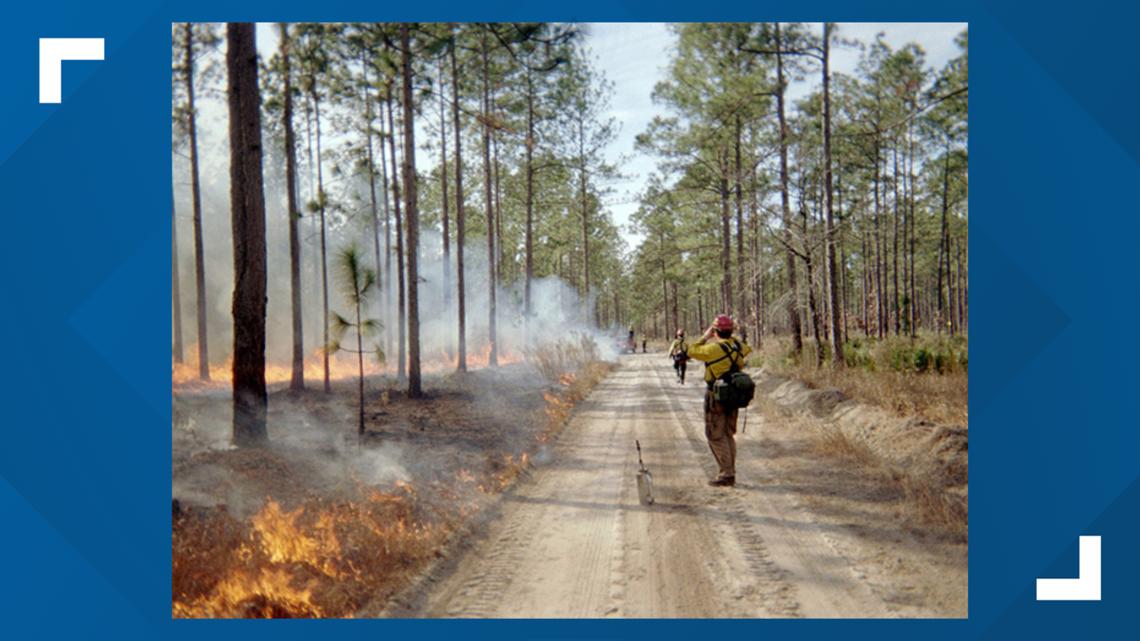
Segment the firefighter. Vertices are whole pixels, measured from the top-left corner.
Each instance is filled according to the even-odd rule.
[[[676,337],[670,347],[669,356],[673,361],[673,363],[679,384],[684,384],[685,375],[689,358],[687,354],[688,346],[684,338],[684,332],[681,328],[676,331]]]
[[[718,477],[708,482],[710,486],[735,486],[735,461],[736,449],[734,437],[738,415],[738,408],[727,408],[714,399],[713,386],[717,379],[734,369],[743,369],[745,358],[751,353],[751,348],[732,336],[735,322],[728,316],[723,314],[716,317],[715,321],[688,350],[688,357],[705,362],[705,380],[707,387],[704,402],[704,412],[706,437],[719,469]]]

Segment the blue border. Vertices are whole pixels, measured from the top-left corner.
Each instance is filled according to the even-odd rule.
[[[0,601],[12,637],[231,638],[270,633],[281,640],[327,634],[360,637],[415,635],[426,638],[647,638],[1044,639],[1140,639],[1140,569],[1137,309],[1140,129],[1140,6],[1099,0],[1054,8],[1040,4],[1027,11],[1014,2],[847,2],[808,0],[796,3],[579,2],[567,8],[498,2],[384,6],[345,2],[140,2],[105,5],[67,1],[10,6],[0,28],[0,48],[8,73],[0,88],[0,194],[4,194],[3,302],[5,437],[0,453],[0,539],[7,554]],[[822,17],[838,21],[969,21],[972,47],[972,335],[970,617],[965,621],[417,621],[259,623],[170,621],[169,456],[169,23],[173,20],[267,19],[572,20],[810,20]],[[101,63],[67,63],[63,105],[37,105],[36,40],[42,36],[105,36],[108,57]],[[1103,535],[1103,602],[1038,604],[1033,599],[1034,577],[1075,575],[1078,535]]]

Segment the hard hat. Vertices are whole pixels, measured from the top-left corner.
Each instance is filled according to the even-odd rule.
[[[734,327],[733,320],[728,315],[722,314],[716,317],[714,325],[716,330],[723,331],[732,331]]]

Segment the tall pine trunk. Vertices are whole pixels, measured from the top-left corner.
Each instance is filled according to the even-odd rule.
[[[587,185],[588,171],[585,144],[585,115],[580,113],[578,117],[579,190],[581,213],[581,224],[583,255],[583,304],[582,309],[584,318],[588,317],[587,311],[590,289],[590,275],[589,266],[590,262],[589,243],[589,207]]]
[[[304,362],[302,306],[301,257],[299,222],[296,149],[295,133],[293,127],[293,105],[288,26],[282,22],[280,26],[281,43],[280,47],[283,64],[284,89],[283,127],[285,140],[287,196],[287,211],[289,235],[292,337],[292,365],[290,390],[298,391],[304,388]]]
[[[177,218],[176,210],[172,189],[172,297],[173,349],[173,359],[176,364],[182,364],[184,360],[180,280],[178,253]]]
[[[902,312],[900,302],[899,279],[899,235],[900,219],[899,184],[899,171],[897,141],[892,146],[893,167],[892,176],[893,208],[894,210],[892,240],[893,245],[892,260],[893,312],[894,335],[899,336],[901,332],[901,318]]]
[[[449,199],[447,144],[446,104],[444,70],[444,59],[442,55],[438,62],[438,68],[440,143],[441,171],[440,169],[441,195],[442,241],[442,265],[443,309],[445,313],[450,306],[451,291],[450,274],[450,242]]]
[[[385,106],[388,102],[386,96],[382,96],[378,90],[377,95],[377,105],[379,112],[379,124],[380,128],[379,137],[381,169],[381,189],[384,219],[384,267],[383,272],[384,280],[380,281],[384,296],[383,325],[383,331],[385,340],[384,351],[385,355],[391,355],[393,347],[392,330],[394,324],[392,291],[394,286],[392,264],[392,220],[389,200],[390,196],[387,157],[385,139],[391,135],[391,131],[386,131],[385,120]]]
[[[957,264],[956,273],[958,281],[958,297],[956,303],[960,330],[962,334],[968,335],[968,320],[965,312],[967,279],[964,273],[964,267],[962,257],[962,248],[963,244],[960,239],[956,244],[956,262]]]
[[[809,311],[815,345],[817,367],[823,366],[823,350],[820,332],[820,325],[815,292],[814,279],[814,269],[811,249],[806,241],[809,237],[807,204],[801,200],[800,204],[801,224],[801,234],[804,239],[803,252],[803,259],[805,264],[806,282],[806,287],[808,294]]]
[[[875,280],[874,285],[876,301],[876,330],[878,338],[883,338],[885,323],[882,268],[882,258],[880,234],[880,145],[878,137],[875,138],[875,165],[873,183],[874,211],[874,233],[873,237],[875,246]]]
[[[535,116],[534,99],[533,72],[528,67],[526,71],[527,127],[527,136],[525,142],[525,207],[526,211],[525,232],[525,271],[524,304],[526,318],[529,319],[532,311],[533,245],[533,222],[534,182],[533,151],[535,143],[535,133],[534,120]]]
[[[403,382],[406,378],[406,326],[405,309],[406,283],[404,263],[404,238],[401,202],[400,177],[395,175],[398,164],[396,152],[396,132],[392,101],[392,88],[390,83],[387,88],[387,111],[389,128],[389,147],[393,172],[392,182],[396,235],[397,297],[397,323],[398,327],[397,346],[397,380]]]
[[[197,339],[199,376],[200,380],[210,380],[209,368],[206,299],[205,261],[202,222],[202,210],[196,123],[196,114],[194,84],[193,37],[192,23],[185,23],[185,78],[188,106],[188,133],[190,148],[191,186],[193,213],[193,233],[195,264]]]
[[[501,199],[502,193],[500,175],[501,164],[499,158],[499,136],[497,131],[492,128],[491,137],[491,142],[493,177],[493,186],[495,219],[495,250],[496,254],[495,267],[495,280],[496,284],[503,282],[507,279],[503,276],[503,267],[505,260],[503,241],[503,221]],[[497,104],[495,94],[493,90],[489,97],[493,114]]]
[[[823,148],[826,230],[827,269],[829,282],[831,329],[833,348],[833,363],[837,368],[845,365],[843,350],[842,308],[840,304],[840,290],[837,278],[836,252],[835,248],[837,229],[834,221],[833,206],[830,106],[829,56],[830,52],[830,26],[825,21],[823,31],[823,79]]]
[[[419,316],[418,297],[418,243],[419,229],[415,159],[414,121],[415,111],[413,100],[410,34],[408,24],[402,23],[400,29],[402,56],[402,79],[404,142],[404,163],[403,174],[405,189],[407,225],[408,303],[408,397],[417,399],[423,395],[421,384]]]
[[[659,262],[663,297],[662,308],[662,314],[663,324],[668,323],[669,315],[669,305],[668,286],[666,274],[666,270],[664,244],[664,234],[659,232],[658,239],[659,248],[658,246]]]
[[[731,270],[731,220],[729,200],[728,173],[728,152],[727,147],[722,147],[720,151],[720,169],[719,192],[721,209],[722,235],[721,267],[722,273],[722,294],[721,307],[724,314],[734,315]]]
[[[263,190],[260,106],[255,28],[252,23],[227,24],[227,58],[230,146],[231,213],[233,238],[234,284],[232,307],[234,333],[233,344],[233,442],[239,446],[257,445],[267,440],[266,416],[267,396],[265,379],[266,269],[265,207]]]
[[[787,309],[795,356],[798,358],[802,352],[802,328],[797,307],[797,286],[795,257],[791,248],[792,240],[792,220],[789,189],[787,127],[785,111],[785,94],[786,88],[783,67],[783,52],[780,23],[775,23],[777,75],[777,88],[776,93],[779,136],[781,200],[782,221],[786,247],[786,265],[789,293]]]
[[[326,197],[323,187],[323,164],[322,160],[320,108],[319,98],[316,89],[316,79],[314,75],[309,89],[314,106],[317,182],[317,192],[320,230],[320,262],[321,272],[323,337],[322,350],[323,376],[323,388],[326,393],[331,392],[330,373],[330,349],[327,258],[327,242]]]
[[[946,249],[948,245],[949,178],[950,146],[949,136],[946,141],[943,169],[943,178],[941,206],[941,226],[939,240],[939,246],[937,266],[937,312],[936,316],[937,332],[941,334],[945,325],[944,314],[943,278],[944,262],[949,263]]]
[[[908,193],[909,249],[910,265],[908,290],[909,288],[911,336],[917,337],[919,319],[918,314],[915,258],[916,260],[916,204],[914,178],[914,140],[910,122],[908,124],[907,130],[908,142],[908,167],[907,171]]]
[[[835,177],[837,182],[835,191],[836,203],[835,215],[838,232],[838,250],[839,266],[838,273],[840,284],[840,311],[841,315],[840,324],[842,331],[842,342],[846,343],[848,339],[848,320],[849,302],[847,256],[845,241],[846,235],[844,229],[842,178],[842,172]]]
[[[742,153],[741,146],[742,126],[740,117],[738,114],[735,121],[734,153],[734,181],[736,240],[737,293],[738,298],[734,312],[743,318],[747,311],[746,301],[744,243],[742,168]]]
[[[462,133],[459,103],[459,85],[458,66],[456,53],[457,43],[452,43],[449,53],[452,76],[452,111],[454,135],[456,176],[456,218],[457,236],[456,240],[457,274],[457,322],[458,354],[457,369],[462,372],[467,370],[466,349],[465,302],[465,277],[464,254],[465,232],[465,211],[463,185],[462,144]]]
[[[496,251],[492,172],[490,146],[490,98],[489,49],[486,30],[482,35],[482,103],[483,111],[482,136],[483,158],[485,214],[487,230],[488,292],[489,299],[488,314],[488,332],[489,350],[488,367],[497,366],[496,305]]]
[[[362,61],[364,101],[365,107],[366,158],[368,174],[370,206],[376,280],[378,286],[384,290],[382,277],[384,273],[380,240],[380,224],[376,182],[375,155],[373,145],[373,128],[374,116],[370,85],[368,79],[368,68],[373,52],[367,51]]]

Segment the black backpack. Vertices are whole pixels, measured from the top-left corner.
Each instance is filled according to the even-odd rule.
[[[687,354],[687,347],[683,341],[682,342],[683,348],[677,350],[673,355],[674,364],[679,363],[687,362],[689,358]]]
[[[743,362],[743,357],[739,344],[734,341],[732,348],[722,342],[718,344],[725,353],[724,358],[728,358],[730,362],[730,369],[715,381],[713,387],[714,399],[730,410],[749,406],[755,394],[755,384],[751,376],[741,370],[741,364],[732,358],[734,354],[738,355]]]

